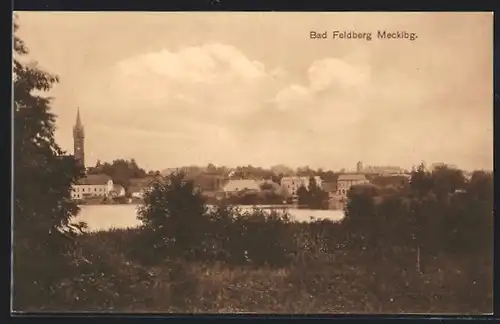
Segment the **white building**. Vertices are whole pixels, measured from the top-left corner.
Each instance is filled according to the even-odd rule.
[[[128,188],[128,193],[130,197],[139,199],[143,199],[145,196],[146,192],[150,189],[151,185],[144,183],[133,183],[135,184],[131,184]]]
[[[72,199],[80,200],[82,199],[96,197],[105,197],[109,196],[114,189],[114,185],[112,179],[105,175],[87,175],[86,177],[79,180],[73,185],[71,195]]]
[[[133,188],[129,188],[129,193],[131,197],[139,199],[143,199],[145,195],[147,188],[141,188],[135,187]]]
[[[111,196],[116,197],[124,197],[126,194],[125,188],[122,186],[118,184],[115,184],[114,183],[112,192],[110,192]]]
[[[296,196],[299,188],[303,186],[307,189],[309,186],[309,177],[289,176],[291,177],[283,177],[281,180],[281,186],[285,192],[289,195],[294,196]],[[319,176],[315,176],[316,184],[319,188],[322,188],[322,180]]]

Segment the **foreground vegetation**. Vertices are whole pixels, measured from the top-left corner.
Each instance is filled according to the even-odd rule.
[[[144,240],[142,230],[117,230],[108,232],[100,232],[82,236],[76,263],[58,274],[59,279],[52,284],[53,289],[48,299],[41,300],[32,295],[31,303],[23,305],[22,309],[38,311],[111,311],[134,312],[221,312],[336,313],[484,313],[492,310],[492,261],[488,258],[478,258],[472,255],[456,254],[422,255],[427,260],[426,272],[420,273],[415,269],[415,250],[394,250],[382,258],[375,258],[368,250],[336,249],[331,253],[319,251],[299,254],[285,266],[278,266],[228,263],[223,261],[189,261],[178,258],[153,258],[140,250],[137,243]],[[301,224],[296,227],[304,227],[309,225]],[[479,263],[471,264],[472,259]]]
[[[351,189],[345,220],[340,223],[317,221],[310,223],[290,223],[286,210],[265,212],[257,209],[244,212],[230,205],[221,204],[209,210],[191,182],[183,180],[182,174],[172,176],[154,184],[138,214],[143,223],[142,228],[82,234],[74,238],[74,248],[44,293],[51,297],[40,301],[33,290],[18,300],[23,309],[62,311],[183,312],[372,313],[487,313],[492,311],[492,265],[491,224],[479,218],[487,218],[488,212],[477,207],[490,196],[479,197],[491,180],[488,174],[477,172],[467,184],[465,193],[453,191],[441,206],[437,200],[418,200],[418,206],[435,219],[430,223],[427,217],[414,218],[416,206],[402,203],[416,188],[388,193],[367,186]],[[433,173],[415,171],[413,184],[421,174],[437,179],[444,172],[455,174],[452,169],[442,169]],[[462,208],[474,208],[473,222],[467,220],[463,209],[451,198],[460,193]],[[39,273],[40,278],[48,282],[44,277],[55,270]],[[433,215],[428,206],[432,206],[440,213]]]
[[[83,175],[72,157],[64,153],[54,141],[55,117],[50,112],[50,100],[39,95],[40,91],[48,90],[58,78],[14,59],[14,148],[15,182],[13,260],[14,291],[13,308],[17,311],[90,311],[169,312],[390,313],[483,313],[492,311],[493,173],[477,171],[467,181],[461,171],[445,166],[431,172],[422,166],[413,172],[410,184],[401,188],[356,187],[350,190],[345,219],[340,223],[321,221],[307,223],[291,223],[286,211],[241,211],[224,202],[211,209],[192,182],[177,174],[155,181],[137,215],[144,225],[139,229],[86,233],[83,224],[71,223],[78,210],[70,195],[71,185]],[[27,54],[27,48],[16,36],[14,47],[17,55]]]

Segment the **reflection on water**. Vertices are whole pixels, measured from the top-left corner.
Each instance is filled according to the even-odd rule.
[[[136,213],[138,205],[86,205],[81,206],[81,210],[76,219],[78,221],[83,221],[88,224],[89,230],[93,231],[106,230],[113,228],[127,228],[140,226],[141,222],[137,218],[137,214]],[[342,219],[344,215],[342,210],[319,210],[297,209],[288,209],[289,212],[294,220],[299,222],[310,221],[312,216],[316,219],[328,219],[334,221],[338,221]],[[239,206],[243,211],[252,209],[252,206]]]

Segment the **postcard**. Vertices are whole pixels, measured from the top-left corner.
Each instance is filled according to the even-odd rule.
[[[15,314],[38,312],[322,314],[491,314],[493,307],[493,16],[491,12],[302,12],[26,12],[15,12],[13,60],[13,171],[12,310]]]

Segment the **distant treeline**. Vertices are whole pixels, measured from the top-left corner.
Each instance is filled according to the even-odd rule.
[[[235,168],[230,168],[223,166],[216,166],[211,163],[206,166],[188,166],[179,168],[176,171],[182,172],[189,176],[197,176],[203,174],[217,175],[222,177],[238,179],[246,179],[271,180],[279,184],[283,176],[290,176],[294,175],[303,177],[320,176],[323,181],[334,182],[338,176],[338,172],[330,171],[325,171],[322,169],[315,170],[308,167],[301,167],[294,169],[283,166],[267,168],[249,166],[239,166]],[[88,174],[105,174],[112,177],[113,181],[127,187],[131,178],[143,178],[149,175],[160,175],[162,171],[147,171],[139,166],[134,159],[127,160],[125,159],[117,159],[110,162],[105,162],[97,161],[96,165],[88,168]]]

